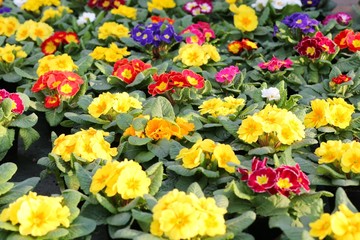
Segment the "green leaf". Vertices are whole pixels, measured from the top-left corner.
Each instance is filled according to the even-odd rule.
[[[157,117],[167,117],[171,119],[175,119],[175,114],[173,108],[171,104],[165,97],[159,96],[157,97],[148,99],[143,105],[143,115],[150,115],[152,118]]]
[[[55,126],[59,125],[61,121],[62,121],[64,117],[64,113],[62,112],[57,112],[54,110],[50,111],[45,112],[45,115],[46,119],[50,125],[51,126]]]
[[[15,185],[12,189],[12,190],[8,192],[1,196],[0,201],[0,205],[3,205],[8,204],[14,201],[20,197],[24,195],[34,188],[37,183],[39,182],[40,178],[38,177],[31,177],[21,182],[15,183]]]
[[[96,222],[93,220],[80,216],[73,221],[68,229],[69,233],[66,237],[68,239],[75,239],[80,237],[89,235],[91,233],[95,230],[96,226]]]
[[[217,172],[205,169],[202,167],[198,167],[191,169],[184,168],[183,166],[174,164],[167,167],[167,169],[171,170],[180,175],[183,176],[187,177],[195,175],[197,172],[201,172],[203,174],[207,177],[211,178],[215,178],[219,177],[219,172]]]
[[[114,214],[117,212],[115,207],[109,200],[98,193],[99,194],[95,194],[95,196],[99,203],[110,212]]]
[[[321,175],[331,176],[333,178],[340,179],[344,179],[347,177],[343,174],[339,173],[331,167],[329,165],[321,164],[319,164],[317,169],[317,173]]]
[[[195,194],[198,198],[206,197],[205,196],[200,186],[197,182],[192,183],[190,186],[189,186],[187,190],[187,194],[191,193]]]
[[[271,147],[259,147],[261,148],[256,148],[252,149],[247,153],[250,155],[266,155],[274,153],[276,151]]]
[[[149,161],[152,160],[155,156],[155,154],[149,151],[141,151],[143,152],[139,152],[134,158],[134,160],[135,160],[140,163],[144,163]]]
[[[273,195],[269,196],[266,194],[262,195],[257,195],[253,200],[254,205],[256,208],[256,213],[260,215],[265,217],[269,216],[282,215],[286,215],[288,211],[290,200],[286,197],[282,195]]]
[[[228,220],[226,221],[226,225],[227,231],[230,231],[236,234],[243,231],[244,230],[254,222],[256,218],[256,214],[252,211],[247,211],[245,212],[239,216]],[[259,229],[260,231],[262,230],[260,229]]]
[[[16,172],[17,170],[17,165],[15,163],[9,162],[7,162],[0,165],[0,173],[1,171],[0,178],[0,183],[4,183],[11,179]]]
[[[120,212],[126,212],[136,207],[137,207],[138,203],[140,199],[140,197],[138,197],[132,200],[126,205],[122,207],[119,207],[117,210]]]
[[[90,192],[90,186],[92,181],[92,177],[90,173],[79,164],[80,163],[75,162],[74,164],[76,172],[75,172],[79,181],[81,189],[83,190],[85,194],[89,194]]]
[[[23,140],[24,143],[24,147],[26,151],[34,142],[35,142],[40,138],[40,134],[33,128],[20,128],[19,133],[20,138]]]
[[[146,144],[152,141],[152,139],[150,138],[140,138],[136,136],[130,136],[128,139],[129,144],[137,146],[147,145]]]
[[[62,191],[62,195],[64,198],[64,204],[70,209],[70,213],[71,215],[69,217],[70,222],[71,222],[76,218],[77,218],[80,212],[79,208],[77,206],[79,203],[81,199],[81,193],[80,193],[77,191],[69,189]]]
[[[63,228],[58,228],[50,232],[44,236],[39,239],[58,239],[62,237],[64,237],[69,234],[69,231],[67,229]]]
[[[228,205],[229,207],[229,202],[228,198],[223,195],[214,195],[214,200],[215,198],[216,204],[217,206],[222,208],[227,209]]]
[[[0,228],[6,230],[11,231],[15,231],[16,233],[19,229],[19,227],[18,226],[14,226],[14,225],[8,222],[6,222],[0,221]]]
[[[124,229],[121,229],[115,232],[113,236],[112,236],[113,238],[128,239],[133,239],[137,237],[138,237],[144,233],[141,231],[131,229],[127,228]]]
[[[38,118],[36,114],[34,113],[33,113],[29,115],[21,115],[16,118],[11,124],[11,126],[15,127],[24,128],[29,128],[34,126],[37,122]]]
[[[156,156],[159,158],[164,158],[168,156],[169,154],[169,148],[170,144],[169,140],[165,139],[162,139],[160,140],[154,144],[150,142],[150,143],[147,144],[148,150],[152,152]]]
[[[0,196],[10,191],[14,185],[14,183],[8,182],[2,182],[4,183],[0,183]]]
[[[134,209],[131,210],[133,218],[137,220],[139,225],[141,225],[142,230],[145,232],[149,232],[150,230],[150,225],[152,221],[152,214],[147,212],[144,212]]]
[[[115,215],[111,216],[106,219],[107,224],[115,226],[123,226],[127,224],[130,220],[132,216],[133,215],[129,212],[123,212]]]
[[[121,113],[116,116],[116,121],[117,125],[120,129],[124,131],[125,130],[131,125],[133,120],[133,116],[129,114]]]
[[[77,71],[79,75],[84,75],[87,70],[89,69],[93,62],[94,61],[92,57],[88,55],[88,56],[81,57],[77,62],[76,60],[75,64],[78,66],[78,70]]]
[[[18,75],[28,79],[35,80],[39,79],[38,78],[37,76],[33,76],[28,73],[28,72],[21,69],[17,67],[12,68],[14,69],[14,70]]]
[[[163,179],[164,169],[162,162],[158,162],[154,164],[147,169],[146,172],[148,176],[151,180],[151,184],[149,187],[149,194],[154,195],[158,192],[162,184]]]

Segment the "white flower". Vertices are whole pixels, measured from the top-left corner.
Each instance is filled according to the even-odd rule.
[[[271,88],[261,90],[261,95],[263,98],[267,98],[267,100],[279,100],[280,98],[280,93],[279,89],[278,89],[274,87],[269,87]]]
[[[23,4],[25,4],[27,0],[13,0],[13,1],[16,6],[20,8]]]
[[[255,10],[260,11],[264,9],[268,3],[268,0],[256,0],[256,2],[251,5],[251,7],[257,9]]]
[[[301,0],[272,0],[271,3],[271,4],[274,8],[279,10],[283,9],[286,5],[297,5],[302,6]]]
[[[89,12],[85,12],[80,16],[79,17],[77,21],[77,24],[80,25],[87,23],[89,20],[89,22],[93,22],[95,20],[96,16],[94,13]]]

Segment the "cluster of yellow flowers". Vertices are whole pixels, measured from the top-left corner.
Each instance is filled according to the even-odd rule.
[[[192,193],[188,194],[184,192],[175,189],[162,196],[152,210],[153,214],[153,220],[150,227],[150,230],[153,235],[160,236],[164,236],[170,239],[200,239],[199,237],[222,235],[226,233],[226,228],[224,216],[226,209],[217,206],[215,200],[210,197],[207,198],[203,197],[199,198]]]
[[[319,157],[318,164],[323,164],[332,163],[337,167],[341,167],[342,171],[346,173],[352,172],[355,173],[360,173],[360,142],[352,141],[353,142],[344,143],[338,140],[330,140],[326,142],[321,142],[320,146],[315,150],[315,154]]]
[[[53,6],[58,6],[61,4],[61,0],[27,0],[21,7],[21,9],[28,11],[35,12],[35,13],[39,13],[41,8],[46,6],[50,6],[55,5]]]
[[[142,168],[140,164],[132,160],[123,159],[125,160],[120,162],[116,161],[111,161],[107,162],[104,166],[97,170],[92,179],[90,190],[94,195],[99,192],[105,188],[105,194],[109,197],[119,194],[123,200],[133,199],[137,197],[141,197],[145,194],[149,194],[149,187],[151,183],[150,179]]]
[[[152,9],[163,10],[166,8],[172,8],[176,7],[176,4],[174,0],[151,0],[153,1],[148,1],[148,11],[151,12],[154,10]]]
[[[38,76],[40,76],[49,71],[57,70],[64,71],[73,71],[77,69],[78,68],[75,64],[72,59],[68,54],[56,55],[57,56],[50,54],[52,55],[49,55],[45,56],[38,60],[38,64],[39,64],[37,71]]]
[[[111,10],[111,14],[118,15],[120,15],[128,18],[134,20],[136,20],[137,14],[137,9],[133,7],[131,7],[124,5],[119,5],[118,8],[114,8]]]
[[[354,213],[344,204],[339,204],[339,210],[331,214],[327,213],[322,214],[319,219],[309,224],[310,228],[310,235],[314,237],[318,237],[320,239],[325,239],[328,235],[332,239],[342,240],[343,239],[359,239],[360,234],[360,230],[359,226],[360,222],[360,213]]]
[[[235,166],[228,165],[229,162],[235,165],[240,165],[240,161],[235,154],[230,145],[226,144],[215,143],[212,139],[206,139],[202,140],[200,139],[190,148],[182,148],[176,158],[176,160],[182,160],[182,165],[186,168],[191,169],[201,165],[207,165],[215,162],[217,166],[224,169],[230,173],[235,173]]]
[[[101,39],[106,39],[109,37],[121,38],[124,37],[129,37],[129,29],[122,24],[119,24],[115,22],[106,22],[101,26],[99,27],[98,32],[98,38]]]
[[[161,139],[165,139],[170,140],[174,136],[180,139],[189,134],[189,132],[194,131],[195,127],[193,123],[189,123],[186,119],[179,117],[175,118],[175,123],[171,121],[161,118],[156,117],[152,119],[148,115],[144,116],[140,116],[136,118],[143,118],[148,120],[144,129],[135,129],[132,125],[125,130],[123,134],[125,136],[136,136],[142,138],[148,137],[156,141]]]
[[[63,197],[51,197],[38,195],[33,192],[28,192],[30,193],[19,198],[2,211],[0,217],[0,221],[6,222],[10,221],[12,225],[19,227],[20,234],[25,236],[30,235],[34,237],[38,237],[46,235],[49,232],[54,230],[60,226],[69,227],[70,223],[69,221],[70,211],[68,207],[62,205]]]
[[[42,19],[41,17],[40,22],[44,22],[50,19],[56,18],[61,16],[66,13],[73,13],[73,12],[69,7],[65,6],[59,6],[55,8],[48,8],[44,10],[42,14]]]
[[[110,134],[101,130],[97,130],[93,128],[91,128],[87,130],[82,130],[73,134],[68,135],[62,134],[56,139],[55,139],[53,148],[51,152],[60,156],[63,160],[67,162],[71,160],[71,155],[74,154],[84,159],[89,162],[92,162],[98,158],[109,161],[112,160],[112,157],[117,155],[117,148],[111,148],[110,143],[105,140],[104,137]]]
[[[349,104],[342,98],[334,98],[332,99],[316,99],[311,102],[312,111],[305,116],[304,123],[307,128],[313,128],[311,127],[319,128],[323,126],[330,125],[343,129],[350,125],[351,119],[355,109],[353,105]]]
[[[230,8],[229,6],[230,11],[234,13],[234,24],[236,28],[243,32],[249,32],[253,31],[257,28],[258,24],[258,18],[254,9],[244,4],[242,4],[238,7],[234,4],[230,4]]]
[[[98,46],[89,54],[93,59],[98,60],[104,60],[108,62],[116,62],[116,61],[121,59],[131,54],[128,50],[127,52],[127,47],[121,48],[120,48],[115,44],[117,43],[111,43],[109,48]]]
[[[15,59],[22,58],[24,58],[28,55],[22,50],[22,46],[8,44],[8,43],[4,46],[6,47],[0,47],[0,62],[2,62],[11,63],[15,61]]]
[[[17,18],[13,17],[4,17],[0,16],[0,36],[5,35],[3,36],[9,37],[13,35],[16,31],[20,24]]]
[[[142,103],[135,98],[130,96],[127,92],[119,93],[114,93],[106,92],[102,93],[92,101],[88,107],[89,114],[94,117],[98,118],[102,115],[107,119],[112,119],[119,113],[126,113],[132,109],[142,109]]]
[[[194,43],[190,44],[184,44],[180,47],[178,56],[177,56],[172,60],[175,61],[181,60],[184,65],[189,66],[200,66],[206,64],[207,64],[210,59],[214,61],[215,62],[217,62],[221,60],[221,58],[215,46],[206,43],[202,45],[198,45],[197,43]]]
[[[17,41],[21,41],[25,40],[30,37],[33,41],[35,41],[39,38],[43,41],[48,38],[53,34],[54,30],[51,26],[46,23],[42,22],[36,22],[32,20],[28,20],[19,26],[16,32],[16,36],[15,37]]]
[[[243,120],[237,132],[240,139],[248,143],[252,143],[257,142],[262,146],[273,146],[276,148],[282,144],[289,145],[296,141],[302,140],[305,136],[305,127],[295,114],[291,112],[284,109],[277,108],[277,106],[268,104],[264,109],[247,118]]]
[[[237,113],[241,108],[245,106],[245,100],[240,98],[237,99],[231,96],[229,97],[225,97],[223,100],[219,98],[214,98],[204,101],[199,107],[199,111],[201,115],[210,114],[214,117],[224,116]]]

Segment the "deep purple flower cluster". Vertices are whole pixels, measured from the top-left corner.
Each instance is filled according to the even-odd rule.
[[[11,8],[3,6],[4,7],[0,7],[0,14],[7,13],[9,13],[11,10]]]
[[[304,34],[311,33],[315,32],[315,28],[319,23],[318,21],[309,17],[310,16],[304,13],[294,13],[290,15],[285,17],[281,22],[288,26],[289,28],[296,29],[300,29]]]
[[[142,46],[149,45],[154,45],[155,47],[159,47],[161,43],[165,43],[170,44],[174,39],[177,43],[178,42],[182,41],[182,37],[175,32],[173,27],[171,24],[164,22],[161,22],[157,23],[151,23],[147,25],[140,24],[134,27],[131,31],[131,38],[142,45]]]
[[[301,0],[303,6],[306,7],[316,7],[320,2],[320,0]]]

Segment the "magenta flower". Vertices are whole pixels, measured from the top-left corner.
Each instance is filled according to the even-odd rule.
[[[9,94],[9,92],[8,91],[4,89],[0,89],[0,103],[6,98],[8,98]]]
[[[290,68],[293,64],[293,62],[289,59],[281,60],[273,56],[271,60],[267,62],[262,62],[257,65],[262,69],[265,69],[269,71],[274,72],[282,69],[283,68]]]
[[[13,102],[14,103],[13,105],[12,112],[18,114],[22,114],[24,111],[24,107],[25,109],[23,101],[18,93],[11,93],[10,92],[9,97]]]
[[[199,21],[199,22],[192,24],[186,28],[181,32],[181,34],[190,33],[192,34],[192,36],[186,37],[186,42],[189,43],[196,43],[200,45],[201,45],[205,42],[215,38],[216,37],[214,32],[211,28],[210,24],[206,22],[203,22]]]
[[[352,19],[351,15],[347,13],[343,12],[337,12],[339,13],[327,15],[323,21],[322,22],[323,25],[327,25],[331,20],[335,20],[338,24],[345,26],[349,24]]]
[[[219,72],[215,74],[215,78],[217,82],[223,83],[227,84],[233,81],[236,75],[236,74],[240,72],[237,66],[230,66],[220,70]]]
[[[260,193],[265,192],[269,190],[274,187],[274,186],[277,181],[277,176],[275,170],[274,170],[270,168],[261,168],[255,171],[253,171],[250,175],[249,173],[248,182],[248,186],[255,192]]]

